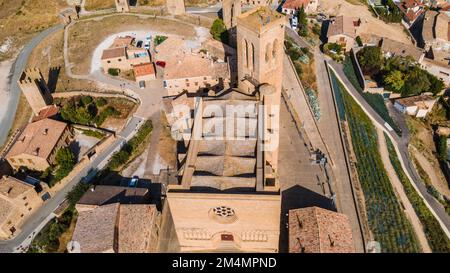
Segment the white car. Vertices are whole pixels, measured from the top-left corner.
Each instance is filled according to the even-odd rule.
[[[151,49],[150,48],[150,42],[148,41],[146,41],[144,45],[144,48],[147,50]]]
[[[150,42],[152,38],[152,37],[153,36],[149,35],[147,36],[146,37],[146,41]]]
[[[144,89],[145,87],[145,81],[139,81],[139,87],[140,89]]]

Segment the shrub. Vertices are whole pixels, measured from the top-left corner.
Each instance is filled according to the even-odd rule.
[[[438,158],[441,162],[445,162],[447,159],[447,137],[445,136],[439,136],[438,141]]]
[[[224,20],[222,20],[218,18],[213,23],[211,27],[210,32],[214,39],[222,42],[226,44],[227,42],[228,44],[228,33],[225,25],[223,21]]]
[[[165,41],[165,40],[169,37],[165,36],[156,35],[154,39],[154,46],[157,46]]]
[[[93,98],[90,96],[82,96],[81,99],[81,101],[85,106],[91,104],[89,103],[93,102]]]
[[[108,70],[108,74],[112,76],[118,76],[120,72],[120,70],[115,68],[109,68]]]
[[[102,107],[106,105],[107,104],[107,100],[106,99],[101,97],[101,98],[96,99],[95,103],[97,107]]]
[[[370,75],[374,75],[378,73],[382,69],[384,61],[383,55],[380,47],[372,46],[368,46],[370,47],[365,47],[357,53],[358,60],[364,73]]]

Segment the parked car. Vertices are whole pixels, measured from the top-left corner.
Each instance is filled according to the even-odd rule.
[[[152,37],[153,36],[149,35],[147,36],[146,37],[146,41],[149,42],[151,41]]]
[[[157,60],[156,65],[161,67],[164,68],[165,68],[166,64],[166,62],[162,61],[158,61]]]
[[[144,48],[147,50],[151,49],[150,48],[150,42],[146,41],[144,45]]]
[[[139,177],[137,176],[133,176],[131,180],[129,182],[128,186],[131,187],[137,187],[138,181],[139,181]]]
[[[141,40],[137,41],[136,45],[138,48],[142,48],[143,44],[143,42],[144,41]]]
[[[145,82],[146,81],[140,81],[139,83],[139,87],[140,89],[144,89],[146,87]]]

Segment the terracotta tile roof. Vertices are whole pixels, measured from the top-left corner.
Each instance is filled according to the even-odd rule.
[[[396,4],[402,12],[407,19],[411,22],[415,21],[424,11],[423,6],[424,8],[424,4],[419,0],[403,0],[402,2],[396,3]],[[416,12],[412,9],[419,6],[419,10]]]
[[[107,59],[123,57],[126,58],[126,47],[119,47],[117,48],[105,49],[103,52],[101,59],[103,60]]]
[[[422,95],[408,97],[397,99],[394,101],[406,107],[417,106],[422,109],[428,109],[428,103],[425,102],[431,102],[436,100],[431,95],[425,94],[420,94]]]
[[[151,247],[150,243],[151,237],[150,237],[157,214],[156,205],[145,204],[141,205],[120,205],[120,213],[118,229],[119,232],[118,237],[118,253],[143,253],[148,252]]]
[[[135,38],[130,36],[120,36],[115,38],[113,43],[111,47],[109,48],[123,47],[131,45]]]
[[[38,115],[33,118],[33,122],[34,122],[47,118],[52,117],[57,115],[59,111],[59,107],[55,105],[51,105],[41,110],[40,111]]]
[[[299,9],[303,6],[305,8],[307,7],[310,1],[311,0],[287,0],[283,3],[282,7],[288,9]]]
[[[81,253],[99,253],[103,252],[134,253],[148,252],[151,247],[151,234],[157,214],[157,210],[155,205],[146,204],[140,205],[126,205],[116,203],[98,207],[92,210],[80,212],[78,218],[72,239],[80,244]]]
[[[115,230],[118,221],[119,203],[107,205],[98,207],[92,210],[79,212],[78,218],[72,238],[72,241],[78,242],[82,253],[92,253],[113,252],[117,252],[117,241],[115,237]]]
[[[154,65],[153,63],[143,63],[145,64],[141,64],[133,66],[134,73],[135,77],[145,76],[149,75],[153,75],[155,74],[155,70]]]
[[[415,61],[419,61],[424,54],[422,50],[412,45],[405,44],[388,38],[383,38],[381,45],[381,50],[384,52],[388,52],[393,55],[396,56],[406,57],[408,56],[412,57]]]
[[[35,122],[27,124],[5,157],[7,158],[22,154],[27,154],[47,159],[53,150],[68,126],[66,123],[46,118]]]
[[[168,56],[174,56],[183,53],[184,50],[185,40],[178,38],[173,37],[169,37],[163,42],[155,47],[157,59],[159,60],[163,60],[168,58]]]
[[[98,186],[94,186],[83,195],[77,203],[78,204],[89,205],[93,205],[100,206],[113,203],[123,203],[131,204],[129,203],[137,204],[146,202],[149,194],[148,190],[143,188],[134,188],[115,186],[111,186],[102,185]]]
[[[330,37],[336,35],[346,35],[353,38],[356,38],[357,34],[355,29],[359,26],[360,22],[359,18],[353,17],[339,16],[330,21],[327,33],[327,37]]]
[[[166,61],[166,66],[164,70],[164,79],[168,80],[173,79],[177,79],[197,77],[207,76],[216,77],[227,77],[228,65],[225,63],[216,63],[209,59],[195,54],[183,54],[180,56],[175,56]]]
[[[5,221],[7,221],[14,209],[12,203],[8,201],[1,198],[0,199],[0,226],[2,226]]]
[[[343,214],[338,213],[317,207],[311,207],[307,208],[289,210],[289,253],[296,253],[302,252],[307,253],[354,253],[355,251],[352,236],[352,230],[347,216]]]

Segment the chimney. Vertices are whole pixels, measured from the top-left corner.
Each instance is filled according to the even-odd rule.
[[[47,135],[48,133],[48,128],[45,128],[43,132],[44,135]]]
[[[36,156],[40,155],[39,154],[39,152],[40,148],[38,147],[34,150],[33,154]]]

